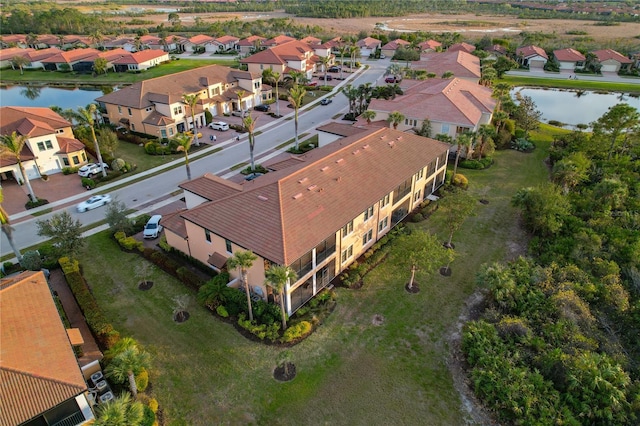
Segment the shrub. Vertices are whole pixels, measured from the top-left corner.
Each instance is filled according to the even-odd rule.
[[[74,174],[78,172],[79,167],[65,167],[62,169],[62,173],[65,175]]]
[[[511,143],[511,148],[521,152],[532,152],[535,147],[535,146],[532,142],[525,138],[518,138]]]
[[[229,314],[227,310],[223,305],[219,305],[216,309],[216,312],[220,317],[225,318],[229,317]]]
[[[149,379],[148,371],[144,368],[140,373],[135,376],[135,380],[137,388],[139,392],[143,392],[147,389],[148,385]]]
[[[311,324],[307,321],[302,321],[289,327],[285,331],[281,340],[284,343],[288,343],[304,337],[311,332],[312,328]]]
[[[411,218],[412,222],[416,223],[420,222],[424,220],[424,216],[419,212],[414,214],[413,214]]]
[[[460,174],[456,174],[454,177],[453,181],[453,185],[461,188],[466,189],[468,186],[468,180],[464,175]]]
[[[163,233],[158,243],[158,246],[165,252],[171,252],[173,248],[167,242],[165,233],[164,235]]]
[[[148,405],[151,410],[155,413],[158,411],[158,401],[154,398],[150,398],[148,402]]]
[[[140,423],[138,424],[141,426],[153,426],[156,422],[156,415],[150,407],[144,404],[143,409],[143,417]]]
[[[144,227],[150,218],[151,216],[147,214],[143,214],[141,215],[136,217],[133,221],[134,231],[135,233],[143,231]]]
[[[203,280],[199,276],[189,269],[183,266],[176,269],[176,274],[179,280],[188,287],[197,291],[203,284]]]
[[[22,267],[28,270],[33,271],[39,271],[42,267],[42,261],[41,256],[39,252],[35,250],[31,250],[23,253],[21,262],[20,263]]]
[[[44,205],[45,205],[49,203],[49,201],[45,199],[37,198],[37,200],[35,201],[28,201],[25,205],[26,210],[34,208]]]
[[[473,169],[480,170],[488,168],[493,162],[492,157],[486,157],[479,160],[474,160],[466,159],[459,162],[459,168]]]
[[[257,337],[261,340],[263,340],[266,338],[271,341],[275,341],[279,336],[280,323],[274,323],[270,325],[264,324],[257,324],[255,320],[252,321],[245,319],[245,313],[239,315],[238,321],[238,325],[244,329],[248,331]]]
[[[97,184],[94,179],[88,178],[82,178],[81,181],[82,186],[85,188],[94,189],[97,185]]]

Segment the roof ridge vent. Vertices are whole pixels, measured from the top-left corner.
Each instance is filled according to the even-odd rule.
[[[302,193],[298,193],[292,196],[293,199],[298,199],[302,197]]]
[[[314,184],[314,185],[309,186],[307,189],[307,190],[311,191],[317,187],[318,186]]]
[[[267,201],[268,199],[269,198],[263,195],[258,195],[257,198],[262,201]]]
[[[308,180],[308,178],[306,177],[304,177],[299,180],[297,181],[301,184],[302,184]]]
[[[329,168],[329,166],[325,166],[321,168],[320,171],[324,171],[323,172],[328,170]]]
[[[355,155],[359,154],[360,150],[358,149],[357,149],[351,153],[354,155]]]
[[[367,149],[371,146],[368,144],[366,144],[362,146],[362,149]]]
[[[339,164],[343,162],[344,160],[345,159],[341,158],[335,161],[335,162]]]
[[[393,148],[395,144],[395,141],[392,140],[388,142],[388,145]]]

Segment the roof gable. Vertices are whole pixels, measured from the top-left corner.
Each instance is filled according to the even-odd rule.
[[[35,107],[0,107],[0,134],[4,135],[10,134],[15,131],[19,134],[25,136],[36,136],[49,134],[53,134],[56,129],[61,129],[72,126],[71,124],[49,108]]]

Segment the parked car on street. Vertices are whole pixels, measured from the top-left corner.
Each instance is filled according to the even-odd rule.
[[[209,128],[214,130],[225,131],[229,130],[229,126],[228,123],[220,121],[218,122],[211,122],[208,126]]]
[[[270,109],[270,105],[266,104],[262,104],[254,107],[254,110],[265,112],[268,112]]]
[[[153,215],[148,221],[145,226],[143,232],[143,238],[157,238],[162,230],[164,228],[160,224],[160,220],[162,219],[162,215]]]
[[[328,98],[325,98],[320,101],[321,106],[322,105],[330,105],[328,104],[332,103],[332,99]]]
[[[332,76],[328,75],[326,76],[322,75],[317,78],[320,80],[325,80],[326,78],[326,81],[330,81],[334,78]]]
[[[232,111],[231,115],[239,117],[245,117],[248,115],[248,111],[242,110],[236,110]]]
[[[86,200],[80,203],[76,206],[76,210],[81,213],[90,210],[103,206],[111,202],[111,196],[107,194],[97,195],[93,196]]]
[[[88,163],[78,169],[78,175],[81,177],[88,177],[96,175],[102,173],[103,169],[107,169],[109,168],[108,164],[102,162],[102,166],[95,163]]]
[[[338,66],[330,66],[327,71],[332,73],[336,73],[340,72],[340,69],[342,69]]]
[[[395,83],[400,81],[394,76],[387,76],[385,79],[385,83]]]

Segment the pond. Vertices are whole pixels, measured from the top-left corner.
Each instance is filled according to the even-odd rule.
[[[103,87],[61,88],[26,86],[11,86],[0,88],[0,106],[44,107],[57,106],[63,109],[70,108],[74,110],[80,106],[85,107],[86,105],[95,101],[95,99],[113,90],[111,86]]]
[[[535,103],[542,116],[541,121],[546,122],[553,120],[563,123],[571,127],[581,124],[588,124],[595,121],[607,112],[610,107],[620,103],[626,103],[640,110],[640,97],[617,93],[606,93],[586,91],[518,87],[513,89],[512,95],[519,91],[523,96],[529,96]]]

